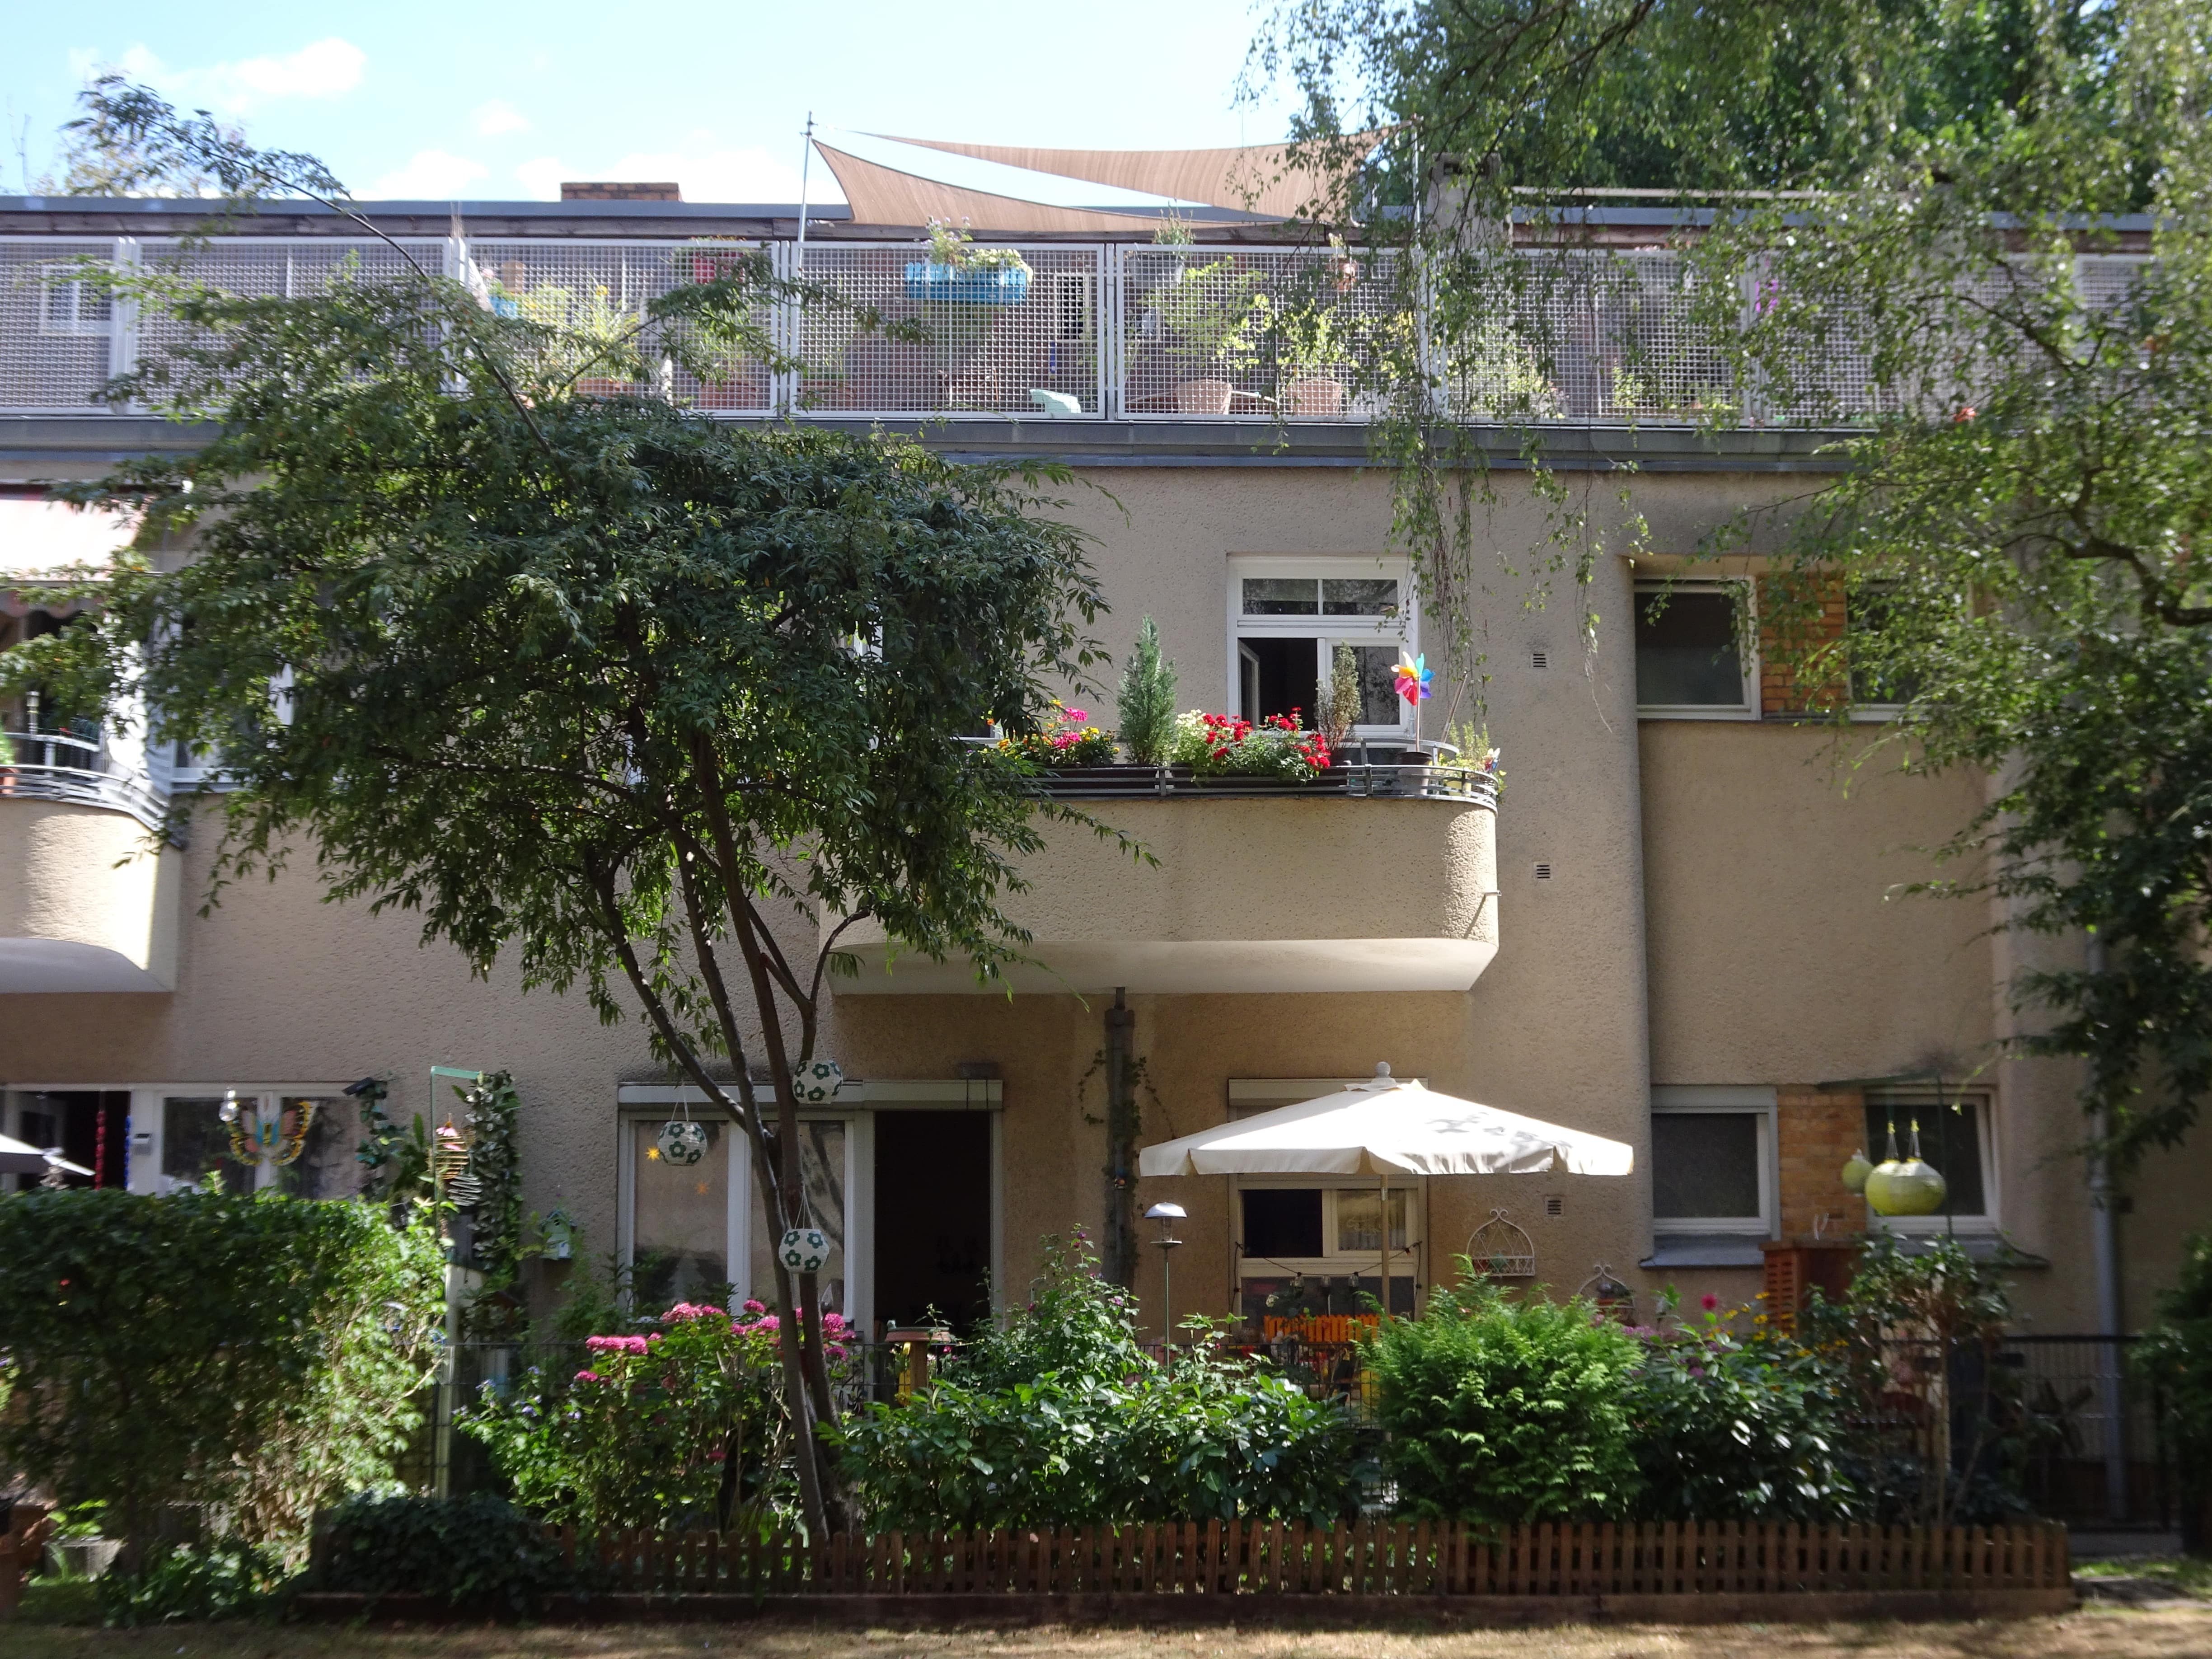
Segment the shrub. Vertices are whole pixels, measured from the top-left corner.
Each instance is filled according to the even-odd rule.
[[[2136,1351],[2136,1363],[2141,1375],[2163,1394],[2169,1409],[2170,1434],[2185,1500],[2181,1508],[2185,1547],[2195,1554],[2212,1551],[2206,1528],[2212,1516],[2212,1235],[2197,1235],[2185,1243],[2177,1285],[2160,1297],[2159,1318]]]
[[[232,1538],[199,1546],[183,1544],[159,1553],[139,1572],[111,1571],[95,1581],[95,1595],[103,1622],[110,1626],[131,1627],[183,1622],[199,1623],[253,1616],[273,1610],[281,1603],[288,1576],[279,1557]]]
[[[1384,1322],[1367,1340],[1367,1358],[1379,1387],[1386,1474],[1396,1480],[1401,1506],[1419,1516],[1504,1524],[1626,1514],[1638,1485],[1628,1401],[1630,1376],[1643,1354],[1638,1338],[1601,1317],[1579,1297],[1559,1304],[1539,1296],[1515,1301],[1462,1261],[1463,1287],[1437,1289],[1421,1317]]]
[[[1314,1401],[1285,1380],[1224,1358],[1204,1343],[1167,1373],[1138,1344],[1128,1294],[1101,1279],[1079,1238],[1073,1244],[1046,1241],[1047,1266],[1033,1306],[950,1366],[929,1392],[900,1406],[878,1405],[847,1423],[842,1436],[852,1486],[875,1527],[985,1528],[1275,1516],[1328,1520],[1350,1504],[1348,1425],[1336,1407]]]
[[[1320,732],[1302,729],[1296,715],[1268,715],[1257,726],[1242,719],[1192,710],[1176,717],[1167,757],[1171,763],[1188,765],[1197,776],[1227,775],[1268,777],[1296,781],[1307,781],[1332,763],[1328,741]]]
[[[438,1250],[425,1231],[394,1232],[378,1212],[360,1205],[192,1192],[158,1197],[106,1189],[41,1189],[0,1201],[0,1322],[15,1397],[0,1428],[0,1459],[70,1504],[106,1501],[126,1541],[143,1540],[159,1505],[189,1504],[220,1510],[244,1543],[298,1543],[319,1505],[390,1477],[392,1460],[420,1418],[411,1400],[424,1383],[443,1288]]]
[[[452,1605],[495,1605],[518,1614],[536,1611],[547,1595],[581,1589],[584,1581],[568,1566],[541,1522],[526,1516],[501,1498],[481,1494],[457,1499],[361,1494],[329,1515],[313,1581],[318,1589],[376,1595],[413,1592],[441,1599]]]
[[[650,1330],[586,1339],[587,1364],[568,1379],[550,1379],[535,1370],[508,1394],[488,1382],[477,1407],[462,1416],[462,1430],[484,1443],[523,1507],[548,1519],[590,1528],[758,1526],[791,1516],[797,1504],[778,1349],[778,1318],[752,1302],[738,1319],[712,1305],[678,1304]],[[845,1359],[839,1316],[824,1315],[832,1364]]]
[[[1166,758],[1174,732],[1176,671],[1162,653],[1157,623],[1148,616],[1142,619],[1133,648],[1119,682],[1116,711],[1121,738],[1133,763],[1158,765]]]
[[[1821,1355],[1759,1325],[1747,1340],[1733,1334],[1730,1319],[1710,1310],[1698,1328],[1651,1336],[1629,1382],[1636,1459],[1643,1487],[1635,1504],[1639,1514],[1656,1519],[1785,1519],[1808,1522],[1855,1518],[1866,1508],[1866,1495],[1850,1474],[1850,1400],[1838,1366]]]

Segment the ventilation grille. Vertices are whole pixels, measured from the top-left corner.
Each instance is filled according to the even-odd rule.
[[[1544,1197],[1544,1215],[1554,1218],[1562,1216],[1564,1212],[1564,1200],[1563,1195],[1551,1194]]]
[[[1547,649],[1540,647],[1532,650],[1531,656],[1532,666],[1534,670],[1542,671],[1548,668],[1548,653]]]
[[[1539,881],[1550,881],[1553,877],[1553,867],[1549,862],[1537,862],[1534,866],[1534,878]]]

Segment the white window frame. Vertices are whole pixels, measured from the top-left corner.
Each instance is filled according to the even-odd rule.
[[[1654,1172],[1652,1225],[1656,1237],[1665,1237],[1686,1235],[1732,1234],[1759,1237],[1779,1237],[1778,1099],[1772,1088],[1729,1085],[1698,1086],[1658,1085],[1652,1088],[1651,1116],[1739,1115],[1756,1117],[1758,1127],[1757,1151],[1760,1214],[1756,1217],[1685,1218],[1657,1214],[1656,1198],[1656,1149],[1651,1160]]]
[[[1761,718],[1760,681],[1756,586],[1747,577],[1719,577],[1676,580],[1642,577],[1633,583],[1629,633],[1630,669],[1632,679],[1635,671],[1635,626],[1647,598],[1664,593],[1673,595],[1741,590],[1751,623],[1747,641],[1741,641],[1742,697],[1737,704],[1637,704],[1638,719],[1754,721]]]
[[[1248,637],[1314,639],[1317,653],[1317,701],[1327,695],[1331,654],[1336,643],[1393,646],[1419,654],[1419,604],[1414,595],[1410,561],[1395,556],[1282,556],[1234,555],[1228,559],[1226,677],[1224,713],[1242,716],[1242,639]],[[1399,614],[1394,617],[1247,616],[1243,610],[1243,583],[1247,578],[1395,580],[1400,594]],[[1412,738],[1415,728],[1411,708],[1400,700],[1399,719],[1394,723],[1354,725],[1352,738],[1396,742]],[[1309,710],[1310,724],[1319,726],[1322,710]]]
[[[87,283],[75,264],[52,262],[42,268],[39,292],[39,332],[42,337],[108,338],[113,334],[118,298],[111,292],[106,298],[109,313],[106,318],[87,319],[83,315],[89,293]],[[67,295],[67,319],[57,325],[52,319],[52,298],[65,292]]]
[[[137,1083],[8,1083],[6,1096],[58,1092],[127,1092],[131,1099],[125,1133],[125,1185],[130,1192],[154,1195],[178,1189],[163,1184],[162,1168],[166,1128],[163,1103],[168,1098],[218,1098],[234,1091],[242,1107],[267,1112],[278,1097],[307,1097],[343,1100],[349,1108],[355,1103],[343,1096],[347,1082],[188,1082],[147,1085]],[[254,1191],[273,1188],[279,1182],[276,1166],[264,1162],[254,1166]],[[0,1133],[15,1133],[21,1107],[11,1104],[0,1116]]]
[[[1847,718],[1856,723],[1885,724],[1896,720],[1909,705],[1899,702],[1859,702],[1854,697],[1850,705]],[[1847,594],[1844,602],[1844,671],[1847,686],[1850,674],[1849,650],[1851,631],[1851,596]]]
[[[1320,1190],[1322,1196],[1322,1234],[1325,1245],[1337,1238],[1337,1204],[1341,1194],[1375,1196],[1382,1184],[1378,1181],[1311,1175],[1268,1176],[1247,1175],[1236,1177],[1231,1183],[1230,1211],[1237,1279],[1278,1278],[1287,1273],[1317,1278],[1375,1276],[1380,1249],[1351,1253],[1330,1252],[1316,1257],[1282,1258],[1243,1255],[1233,1234],[1243,1231],[1242,1194],[1249,1190]],[[1426,1178],[1407,1176],[1390,1181],[1389,1190],[1393,1197],[1406,1194],[1408,1243],[1404,1250],[1393,1249],[1390,1270],[1392,1279],[1402,1276],[1424,1283],[1427,1244],[1425,1226]]]
[[[1907,1126],[1912,1115],[1957,1103],[1967,1105],[1973,1121],[1983,1180],[1984,1209],[1981,1213],[1883,1218],[1869,1211],[1867,1224],[1905,1237],[1922,1237],[1954,1232],[1980,1237],[1997,1235],[2002,1230],[2002,1199],[1999,1174],[1996,1091],[1986,1087],[1954,1090],[1877,1088],[1866,1091],[1865,1104],[1869,1109],[1885,1108]],[[1933,1164],[1940,1149],[1930,1146],[1931,1134],[1923,1127],[1921,1141],[1923,1156]],[[1880,1164],[1887,1149],[1879,1144],[1865,1149],[1870,1161]],[[1899,1127],[1899,1154],[1909,1157],[1911,1145],[1905,1127]]]

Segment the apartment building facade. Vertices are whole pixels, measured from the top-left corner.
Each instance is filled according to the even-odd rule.
[[[1730,514],[1798,492],[1829,463],[1820,433],[1751,426],[1717,437],[1672,422],[1609,368],[1595,324],[1561,373],[1545,446],[1611,549],[1547,604],[1502,572],[1481,602],[1487,719],[1507,779],[1503,794],[1443,781],[1412,711],[1370,686],[1357,733],[1365,768],[1298,790],[1258,793],[1164,787],[1089,800],[1099,817],[1140,838],[1156,866],[1081,836],[1054,836],[1009,910],[1035,933],[1037,966],[982,992],[959,969],[867,958],[825,1015],[823,1047],[848,1079],[805,1118],[810,1198],[837,1252],[826,1274],[842,1311],[870,1327],[1023,1299],[1047,1235],[1098,1235],[1112,1199],[1103,1114],[1109,1010],[1124,1009],[1145,1143],[1197,1130],[1370,1076],[1379,1061],[1435,1089],[1630,1143],[1630,1178],[1543,1175],[1434,1177],[1406,1183],[1384,1212],[1371,1184],[1293,1176],[1145,1180],[1135,1200],[1188,1211],[1174,1280],[1178,1310],[1255,1317],[1264,1307],[1349,1310],[1375,1286],[1386,1231],[1395,1305],[1411,1306],[1504,1228],[1526,1239],[1529,1279],[1568,1291],[1598,1279],[1747,1301],[1761,1286],[1762,1243],[1882,1225],[1838,1177],[1852,1152],[1916,1123],[1950,1185],[1948,1212],[1898,1229],[1951,1232],[1990,1254],[2008,1240],[2023,1320],[2032,1330],[2099,1331],[2098,1214],[2066,1066],[2000,1057],[2014,945],[1985,904],[1903,896],[1984,799],[1985,780],[1855,763],[1883,728],[1881,708],[1841,732],[1790,709],[1787,687],[1740,647],[1729,583],[1757,602],[1756,543],[1723,562],[1692,562],[1706,534]],[[151,850],[147,832],[204,780],[132,733],[10,709],[0,772],[0,1132],[60,1146],[106,1183],[157,1192],[217,1174],[232,1184],[339,1197],[356,1188],[355,1082],[386,1080],[393,1115],[451,1109],[434,1068],[508,1070],[523,1099],[525,1196],[574,1224],[577,1249],[633,1263],[649,1291],[766,1285],[765,1243],[738,1138],[652,1059],[641,1023],[604,1028],[580,1001],[476,980],[417,921],[325,902],[307,859],[204,910],[219,800],[204,799],[185,843]],[[659,388],[720,418],[874,424],[961,457],[1045,456],[1081,480],[1065,514],[1091,535],[1117,658],[1156,619],[1188,706],[1251,717],[1313,708],[1337,647],[1350,643],[1364,666],[1423,649],[1413,574],[1394,538],[1388,474],[1373,465],[1357,386],[1324,366],[1288,383],[1262,363],[1194,369],[1178,351],[1180,290],[1206,281],[1249,291],[1342,260],[1345,304],[1384,287],[1340,251],[1296,245],[1278,225],[1224,217],[1194,245],[1084,226],[1014,236],[1028,274],[1017,297],[977,305],[954,338],[908,345],[795,323],[811,377],[733,367],[728,379]],[[61,562],[95,555],[120,532],[42,499],[51,481],[94,477],[121,456],[196,441],[194,431],[91,399],[160,333],[71,276],[70,259],[187,258],[216,281],[299,292],[336,269],[397,270],[398,254],[316,210],[271,210],[179,252],[189,204],[0,201],[0,647],[68,623],[45,581]],[[928,305],[927,264],[913,229],[789,210],[622,200],[554,204],[371,204],[368,211],[413,258],[475,273],[504,304],[624,307],[737,240],[886,309]],[[2126,1329],[2137,1328],[2170,1271],[2212,1158],[2202,1139],[2136,1175],[2116,1215]],[[1539,544],[1547,514],[1502,434],[1491,457],[1498,501],[1483,532],[1502,554]],[[247,1165],[231,1155],[226,1096],[272,1127],[312,1121],[296,1162]],[[1615,256],[1663,277],[1665,215],[1591,216]],[[656,1137],[672,1116],[706,1122],[710,1145],[699,1164],[660,1158]]]

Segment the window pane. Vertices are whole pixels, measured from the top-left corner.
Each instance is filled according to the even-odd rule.
[[[1638,702],[1644,706],[1742,706],[1745,700],[1742,668],[1737,645],[1734,602],[1727,592],[1679,590],[1670,593],[1638,592],[1635,608]]]
[[[1243,1224],[1242,1252],[1246,1257],[1275,1259],[1321,1257],[1324,1254],[1322,1237],[1322,1193],[1318,1189],[1245,1189],[1242,1194]]]
[[[1937,1213],[1978,1218],[1987,1214],[1986,1190],[1982,1164],[1979,1126],[1983,1103],[1976,1097],[1941,1104],[1929,1099],[1906,1103],[1871,1100],[1867,1104],[1867,1156],[1877,1164],[1884,1160],[1889,1124],[1894,1121],[1900,1158],[1911,1157],[1910,1126],[1918,1121],[1922,1157],[1946,1179],[1947,1206]]]
[[[277,1167],[278,1189],[297,1197],[318,1199],[350,1198],[359,1192],[362,1168],[356,1155],[361,1137],[352,1101],[345,1098],[286,1097],[281,1103],[285,1115],[284,1130],[289,1133],[295,1130],[297,1113],[304,1108],[312,1109],[306,1141],[297,1159]]]
[[[1246,579],[1242,581],[1243,614],[1258,616],[1276,615],[1319,615],[1317,598],[1318,582],[1313,579]]]
[[[1884,673],[1879,668],[1853,666],[1850,672],[1851,693],[1855,702],[1871,705],[1899,705],[1910,702],[1920,690],[1917,678],[1908,674]],[[1881,633],[1887,625],[1893,602],[1891,596],[1879,590],[1860,592],[1849,597],[1846,619],[1847,633],[1856,640]]]
[[[1358,720],[1361,725],[1396,726],[1402,725],[1402,705],[1395,692],[1393,672],[1398,654],[1396,647],[1356,645],[1352,647],[1357,661],[1361,708]]]
[[[729,1147],[729,1126],[719,1120],[705,1120],[708,1149],[699,1163],[678,1167],[662,1159],[656,1143],[664,1119],[631,1120],[635,1172],[633,1255],[633,1287],[640,1312],[658,1312],[678,1301],[719,1300],[730,1279],[727,1257]]]
[[[253,1190],[255,1170],[230,1157],[229,1128],[220,1121],[221,1097],[171,1097],[164,1099],[161,1191],[199,1185],[210,1173],[219,1173],[223,1189],[237,1194]],[[241,1111],[250,1109],[253,1101],[250,1096],[240,1101]]]
[[[846,1124],[842,1120],[810,1121],[799,1124],[802,1180],[811,1222],[827,1234],[831,1246],[828,1261],[817,1279],[824,1310],[845,1313],[846,1169]],[[775,1281],[772,1249],[782,1235],[778,1228],[775,1240],[769,1239],[766,1220],[755,1203],[751,1261],[753,1292],[763,1301],[773,1301]]]
[[[1389,616],[1396,614],[1398,607],[1398,584],[1394,579],[1324,579],[1322,583],[1323,615]]]
[[[1382,1245],[1379,1226],[1381,1193],[1341,1188],[1336,1193],[1337,1254],[1381,1254]],[[1405,1249],[1408,1242],[1407,1224],[1409,1192],[1395,1189],[1389,1194],[1392,1250]]]
[[[1312,637],[1261,637],[1238,641],[1243,685],[1242,717],[1255,724],[1271,715],[1295,716],[1302,726],[1313,728],[1318,724],[1320,641]]]
[[[1761,1215],[1757,1116],[1749,1113],[1667,1113],[1653,1116],[1654,1216],[1675,1219],[1759,1219]]]

